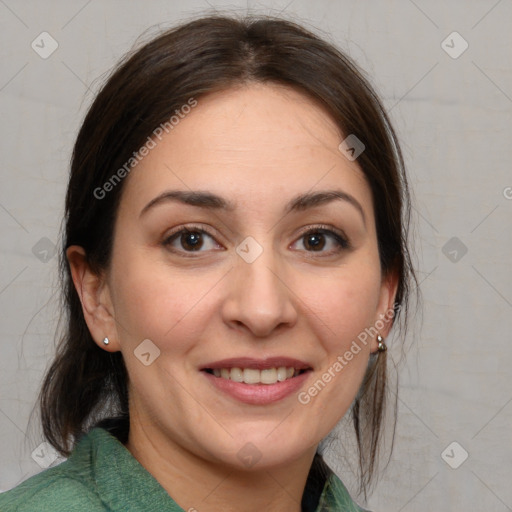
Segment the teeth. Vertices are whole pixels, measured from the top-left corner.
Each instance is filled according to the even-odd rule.
[[[244,369],[243,372],[243,382],[249,384],[256,384],[260,382],[260,379],[261,373],[259,370],[255,369]]]
[[[236,382],[243,382],[244,374],[243,370],[239,368],[232,368],[230,372],[230,379]]]
[[[274,384],[291,378],[295,375],[298,375],[299,371],[292,367],[284,367],[272,368],[261,370],[249,368],[242,369],[236,367],[232,368],[213,369],[214,376],[238,382],[242,382],[248,384]]]
[[[266,384],[273,384],[277,382],[278,381],[277,370],[278,369],[272,368],[270,369],[266,369],[259,372],[260,374],[260,379],[261,383]]]
[[[287,376],[287,371],[286,367],[279,367],[277,370],[277,380],[281,382],[282,381],[286,380]]]

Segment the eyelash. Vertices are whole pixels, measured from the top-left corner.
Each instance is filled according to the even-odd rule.
[[[326,225],[318,225],[320,226],[311,227],[304,230],[297,239],[298,240],[312,234],[328,235],[333,239],[338,248],[333,251],[305,251],[309,253],[313,253],[317,252],[324,255],[331,255],[335,253],[338,253],[344,250],[348,250],[352,248],[351,244],[347,237],[341,231],[335,230],[331,227]],[[215,240],[215,236],[203,227],[196,225],[190,225],[182,228],[181,229],[170,234],[162,243],[164,247],[169,249],[173,252],[178,253],[182,255],[186,254],[186,257],[195,257],[193,253],[199,253],[205,251],[195,251],[177,250],[169,246],[184,233],[196,233],[205,234]]]

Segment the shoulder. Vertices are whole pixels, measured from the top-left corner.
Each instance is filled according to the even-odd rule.
[[[0,494],[0,511],[5,512],[44,512],[48,511],[55,512],[66,512],[87,510],[91,512],[102,512],[106,510],[89,479],[87,474],[75,470],[67,460],[58,466],[46,470],[28,479],[13,489]]]
[[[130,453],[119,439],[106,429],[98,427],[81,436],[68,459],[61,464],[33,476],[15,488],[0,495],[0,512],[107,512],[113,510],[129,510],[133,512],[160,512],[164,510],[174,512],[182,510],[154,478]]]
[[[36,474],[16,487],[0,495],[0,512],[71,512],[75,511],[102,512],[107,510],[100,496],[96,479],[98,453],[106,452],[105,457],[110,456],[112,442],[108,433],[99,429],[95,429],[80,438],[68,459],[60,464]]]

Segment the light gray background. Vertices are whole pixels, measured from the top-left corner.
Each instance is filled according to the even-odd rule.
[[[394,455],[367,506],[377,512],[451,510],[484,511],[512,511],[512,384],[512,321],[511,224],[512,206],[512,72],[511,45],[512,7],[511,0],[453,1],[351,1],[347,0],[239,2],[171,1],[46,1],[0,0],[1,53],[0,86],[1,127],[0,208],[0,315],[0,490],[6,490],[41,469],[40,465],[53,460],[37,428],[37,417],[29,430],[28,421],[44,369],[52,353],[53,335],[58,317],[56,257],[52,257],[52,244],[57,242],[71,147],[80,123],[98,85],[98,80],[148,27],[161,23],[164,28],[210,7],[281,15],[304,22],[343,48],[367,71],[390,111],[403,145],[415,197],[415,231],[417,262],[424,301],[423,327],[418,324],[405,362],[400,369],[399,419]],[[60,46],[51,56],[43,60],[30,46],[42,31],[50,33]],[[440,44],[456,30],[470,46],[459,58],[452,58]],[[349,462],[332,451],[328,457],[353,491],[353,475]],[[463,40],[448,38],[452,53],[462,49]],[[398,359],[399,350],[395,344],[390,351]],[[456,470],[463,458],[464,450],[470,455]],[[454,441],[459,444],[444,451]]]

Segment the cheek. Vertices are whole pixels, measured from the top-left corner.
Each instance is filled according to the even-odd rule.
[[[185,276],[164,266],[155,264],[145,258],[132,258],[117,261],[118,274],[114,278],[113,284],[116,294],[114,302],[116,318],[123,331],[121,339],[124,344],[135,344],[146,338],[151,339],[162,351],[172,342],[173,353],[187,350],[190,340],[194,340],[203,329],[210,312],[208,308],[208,295],[215,287],[219,276],[205,275],[199,276],[193,272]]]
[[[315,332],[317,340],[321,340],[327,360],[326,364],[345,352],[364,330],[373,325],[379,297],[380,285],[380,275],[374,266],[356,269],[348,267],[321,279],[304,279],[299,282],[300,290],[298,294],[304,305],[304,314],[310,318],[308,322]],[[361,353],[369,352],[370,342],[369,338],[367,344],[361,344]]]

